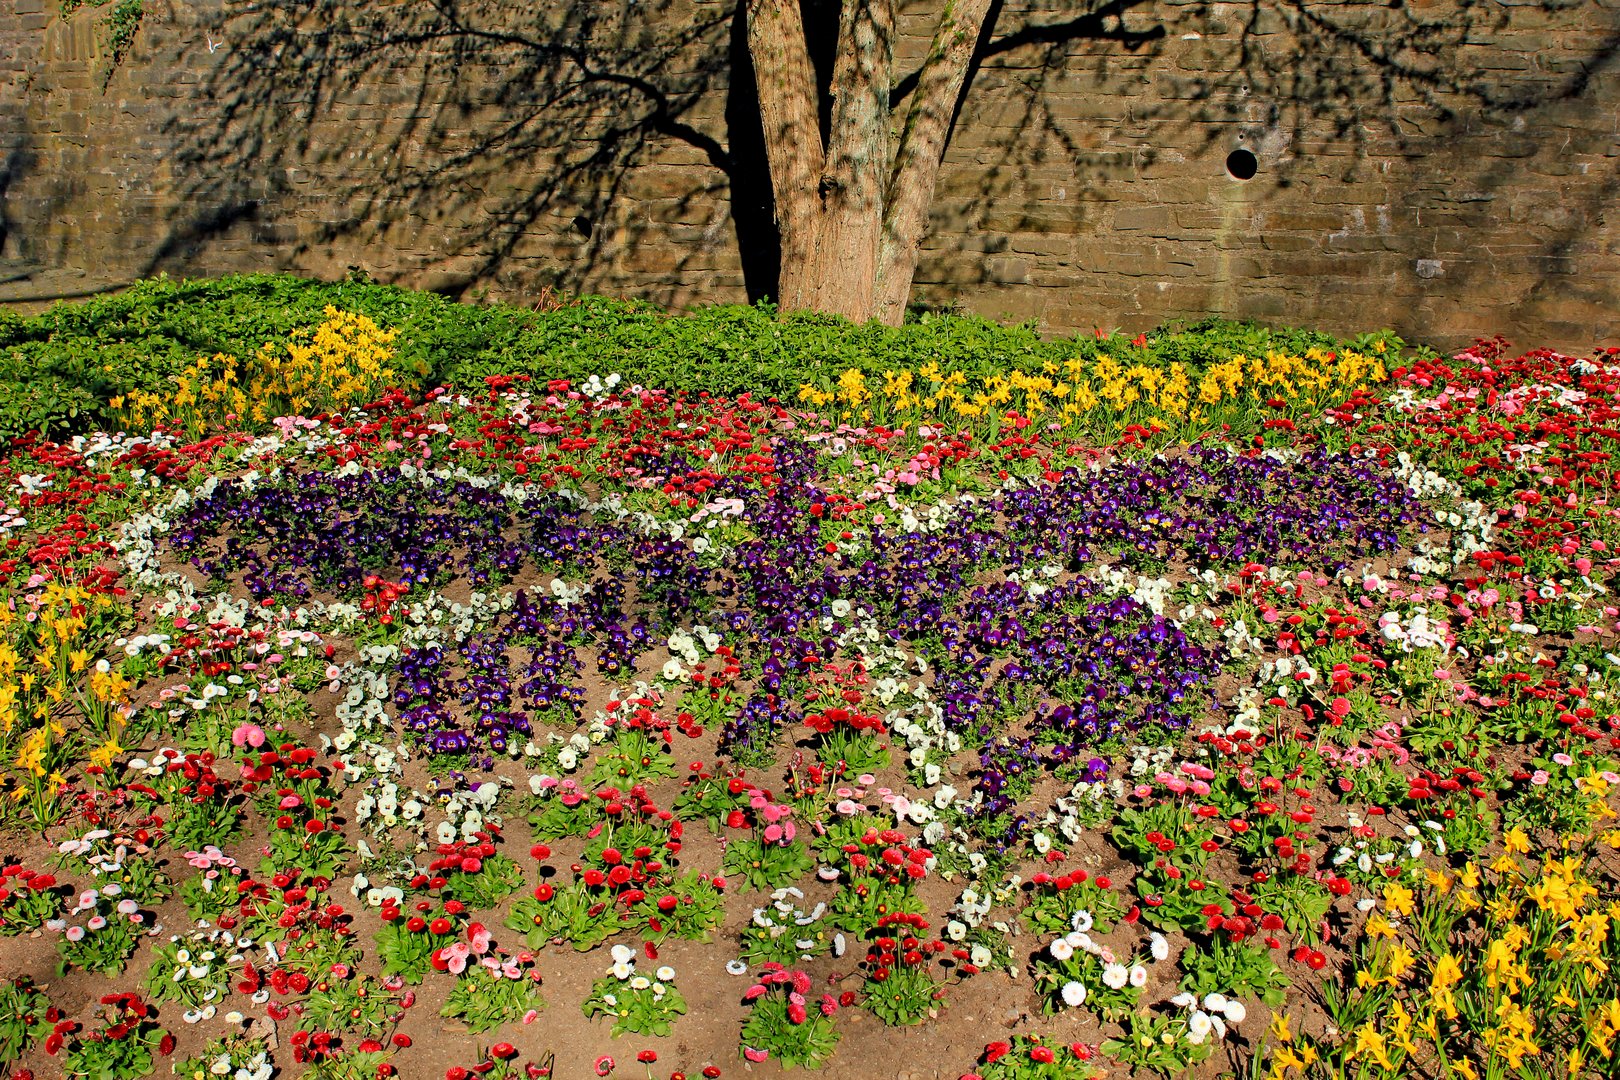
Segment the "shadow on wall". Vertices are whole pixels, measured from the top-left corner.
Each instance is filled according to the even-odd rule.
[[[21,263],[21,232],[11,220],[6,207],[6,193],[18,185],[28,169],[28,149],[25,124],[19,110],[0,111],[0,123],[11,132],[10,136],[0,143],[0,284],[27,275]]]
[[[1162,191],[1187,204],[1198,198],[1173,189],[1195,175],[1217,184],[1205,207],[1222,203],[1229,151],[1252,150],[1263,172],[1242,197],[1255,204],[1291,202],[1310,208],[1310,197],[1286,193],[1298,184],[1382,186],[1397,228],[1417,235],[1437,221],[1455,234],[1477,225],[1505,229],[1505,206],[1492,204],[1532,168],[1546,173],[1545,197],[1566,203],[1535,241],[1504,244],[1529,265],[1553,275],[1525,293],[1527,303],[1555,288],[1614,303],[1613,283],[1558,276],[1599,226],[1620,182],[1612,155],[1615,70],[1620,53],[1620,8],[1585,0],[1334,3],[1276,0],[1171,5],[1118,0],[1064,23],[1061,0],[1033,0],[1052,9],[1044,24],[996,32],[978,51],[973,95],[952,152],[949,190],[937,205],[923,278],[972,285],[966,253],[1006,251],[1010,234],[1051,231],[1053,175],[1074,168],[1063,189],[1081,206],[1064,231],[1096,231],[1102,205],[1123,198],[1133,206],[1153,206]],[[1560,168],[1548,159],[1587,154],[1576,183],[1559,183]],[[977,284],[996,284],[997,259],[978,259]],[[1400,191],[1402,175],[1436,191]],[[1584,146],[1570,144],[1570,131],[1585,128]],[[1181,227],[1195,241],[1203,229]]]
[[[741,246],[751,281],[775,278],[767,205],[746,197],[736,201],[734,237],[720,237],[704,211],[733,190],[770,190],[735,158],[750,142],[733,131],[729,147],[719,134],[749,117],[726,101],[726,77],[736,43],[730,7],[679,0],[578,0],[541,6],[510,0],[438,0],[379,5],[358,0],[270,0],[215,9],[196,29],[222,44],[222,55],[204,76],[200,107],[169,122],[184,215],[149,261],[148,272],[186,265],[219,234],[245,224],[257,241],[279,244],[290,263],[326,249],[375,254],[379,277],[413,275],[453,294],[519,270],[526,283],[573,287],[634,250],[644,234],[676,227],[697,241],[680,246],[681,261],[702,260],[704,247]]]
[[[197,37],[222,43],[190,110],[170,122],[179,211],[145,271],[191,268],[214,240],[234,230],[279,249],[287,266],[360,252],[379,278],[408,277],[454,295],[488,284],[575,291],[587,282],[658,279],[671,283],[658,301],[678,300],[677,283],[739,272],[752,299],[774,292],[779,253],[742,21],[734,3],[703,0],[575,0],[540,6],[509,0],[414,0],[384,5],[355,0],[230,0],[190,9]],[[1547,111],[1577,106],[1612,73],[1620,40],[1620,13],[1583,0],[1336,3],[1289,0],[1175,4],[1114,0],[1077,12],[1068,0],[1022,0],[1015,19],[996,0],[973,62],[920,276],[958,287],[993,281],[994,254],[1008,233],[1085,230],[1085,218],[1055,223],[1045,178],[1062,174],[1084,208],[1192,153],[1219,161],[1237,144],[1256,150],[1271,194],[1325,165],[1310,147],[1330,146],[1331,167],[1353,180],[1372,157],[1433,157],[1426,169],[1487,196],[1515,180],[1513,162],[1443,149],[1454,137],[1524,122],[1529,154],[1540,152],[1536,120]],[[1584,185],[1540,258],[1551,271],[1582,243],[1614,185]],[[1499,45],[1574,13],[1585,19],[1579,52],[1550,64]],[[837,18],[838,0],[802,0],[819,69],[829,70],[832,35],[814,31]],[[938,3],[900,0],[900,14],[923,44]],[[914,72],[921,57],[903,50],[897,70]],[[913,89],[914,74],[895,86],[897,101]]]

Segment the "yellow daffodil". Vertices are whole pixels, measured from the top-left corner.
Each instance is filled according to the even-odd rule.
[[[1385,887],[1384,895],[1387,908],[1394,915],[1407,916],[1412,913],[1414,894],[1410,889],[1406,888],[1395,882],[1392,882]]]

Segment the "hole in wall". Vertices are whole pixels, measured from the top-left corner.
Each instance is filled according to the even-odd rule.
[[[1254,154],[1247,149],[1239,148],[1231,152],[1226,159],[1226,169],[1230,176],[1237,180],[1244,181],[1251,179],[1256,175],[1258,168],[1258,161]]]
[[[592,219],[585,215],[579,215],[573,218],[572,224],[575,231],[581,238],[588,239],[592,234],[594,227],[594,223]]]

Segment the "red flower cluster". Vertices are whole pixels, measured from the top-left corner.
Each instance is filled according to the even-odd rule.
[[[501,1075],[518,1075],[515,1060],[518,1054],[517,1048],[509,1042],[499,1042],[490,1047],[478,1063],[471,1066],[451,1066],[446,1069],[445,1080],[467,1080],[493,1072],[504,1062],[507,1070]],[[539,1080],[552,1076],[552,1063],[549,1056],[539,1062],[528,1062],[523,1065],[521,1075],[531,1080]]]
[[[842,851],[847,857],[852,876],[870,876],[889,884],[920,881],[927,876],[927,863],[933,856],[928,849],[910,845],[902,832],[890,829],[879,831],[871,828],[855,843],[843,844]]]
[[[288,783],[299,781],[326,781],[330,775],[330,770],[314,763],[317,755],[313,749],[288,743],[275,750],[267,750],[256,755],[250,754],[244,756],[241,771],[244,788],[249,794],[279,778]],[[278,794],[284,796],[294,794],[291,788],[278,789]]]
[[[157,1009],[147,1003],[136,993],[124,992],[106,995],[100,998],[100,1004],[105,1007],[101,1029],[87,1032],[82,1038],[89,1042],[119,1042],[131,1037],[148,1038],[156,1034],[154,1022],[158,1014]],[[47,1037],[45,1048],[48,1054],[54,1055],[60,1051],[67,1036],[79,1031],[80,1025],[70,1020],[61,1019],[54,1022],[52,1034]],[[166,1031],[159,1036],[157,1050],[164,1057],[173,1052],[175,1044],[174,1036]]]
[[[941,940],[924,941],[917,935],[928,930],[930,924],[921,915],[897,912],[884,915],[877,922],[872,931],[876,935],[863,962],[869,978],[878,983],[886,982],[895,967],[919,968],[926,966],[930,961],[946,951],[947,945]]]
[[[418,873],[412,877],[410,884],[413,889],[443,889],[449,882],[450,876],[458,873],[477,874],[483,869],[483,861],[496,853],[494,838],[498,833],[491,827],[489,831],[478,832],[474,841],[460,841],[438,845],[435,850],[436,858],[429,862],[428,873]]]
[[[301,1029],[294,1032],[290,1038],[294,1061],[300,1063],[316,1063],[335,1060],[345,1053],[341,1035],[333,1032],[321,1031],[313,1032]],[[373,1039],[367,1039],[358,1044],[356,1050],[361,1053],[377,1053],[383,1051],[383,1044]],[[377,1075],[385,1077],[393,1075],[393,1066],[384,1063],[378,1066]]]
[[[384,922],[394,923],[404,919],[404,928],[411,933],[430,933],[436,936],[445,937],[455,934],[458,928],[455,920],[466,913],[465,904],[455,900],[446,900],[436,915],[432,901],[422,900],[412,905],[413,914],[407,916],[397,902],[390,898],[383,903],[379,915]]]
[[[4,903],[10,896],[13,891],[44,892],[56,887],[58,883],[53,874],[29,870],[19,865],[9,865],[0,871],[0,903]]]
[[[846,728],[854,732],[869,731],[882,733],[885,729],[882,717],[874,713],[863,713],[857,710],[835,707],[816,713],[806,714],[804,723],[816,732],[825,735],[840,727]]]
[[[361,611],[378,615],[378,622],[383,625],[392,625],[395,617],[392,610],[395,603],[403,598],[410,590],[410,582],[395,583],[389,582],[376,575],[366,575],[362,582],[365,592],[360,603]]]
[[[807,997],[813,985],[813,980],[807,972],[800,970],[789,970],[779,963],[771,962],[764,965],[758,982],[745,991],[743,997],[745,1001],[753,1001],[769,993],[772,988],[780,988],[786,991],[788,996],[787,1019],[794,1025],[802,1025],[809,1018]],[[836,1002],[831,1007],[836,1010]]]
[[[1058,892],[1066,891],[1074,887],[1086,884],[1089,880],[1097,889],[1106,890],[1112,887],[1112,879],[1105,875],[1099,875],[1093,879],[1085,869],[1077,869],[1069,874],[1060,876],[1055,876],[1043,871],[1035,873],[1031,879],[1031,884],[1037,887],[1050,886]]]

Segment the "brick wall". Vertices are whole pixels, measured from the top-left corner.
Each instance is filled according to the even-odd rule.
[[[1575,349],[1620,335],[1620,71],[1620,1],[1407,0],[1403,5],[1259,0],[1237,3],[1120,0],[1095,17],[1059,0],[1007,0],[977,71],[945,161],[917,285],[918,298],[1069,331],[1220,313],[1348,331],[1392,325],[1409,336],[1453,344],[1484,332]],[[774,256],[758,126],[729,1],[607,0],[536,5],[510,0],[460,0],[461,24],[431,23],[420,0],[151,0],[129,56],[112,66],[95,6],[64,17],[55,0],[0,0],[0,299],[86,293],[160,270],[194,275],[270,267],[333,276],[353,265],[404,284],[523,300],[545,288],[638,295],[671,305],[744,299],[770,290]],[[922,56],[935,3],[902,3],[901,70]],[[1225,163],[1236,148],[1255,154],[1254,178],[1234,180]]]

